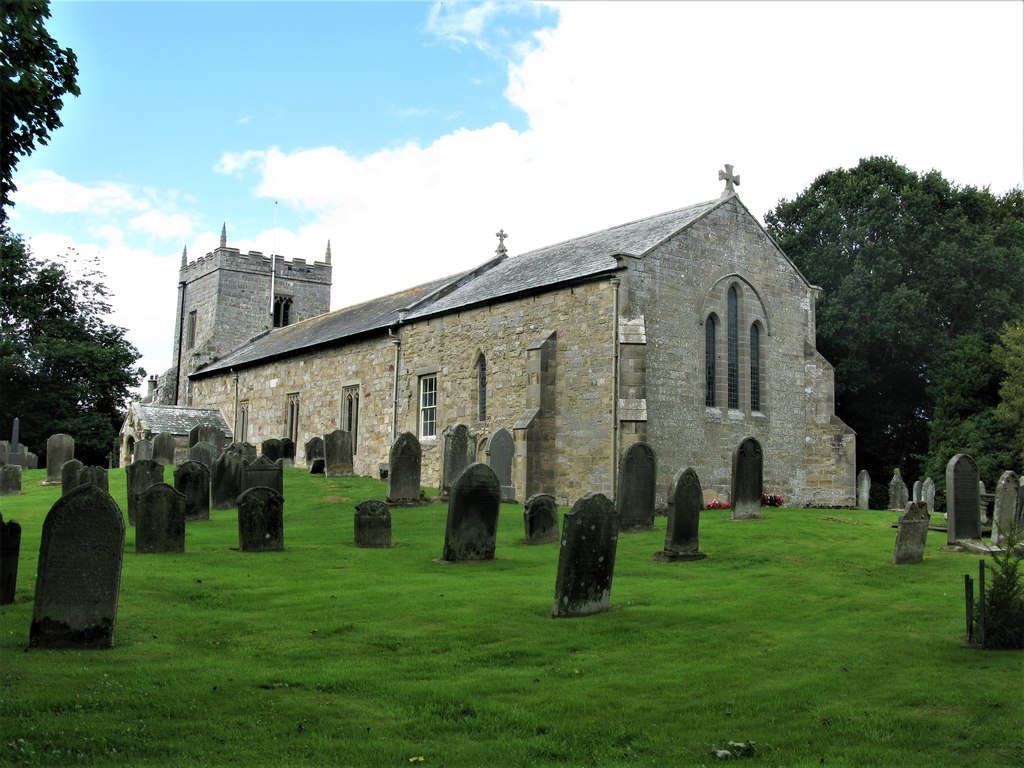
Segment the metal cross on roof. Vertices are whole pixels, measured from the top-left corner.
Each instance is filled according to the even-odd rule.
[[[508,236],[502,228],[496,234],[499,240],[499,244],[496,250],[496,254],[503,255],[507,253],[507,250],[504,244],[504,241]]]
[[[733,166],[730,164],[725,164],[725,171],[719,171],[719,180],[723,180],[727,183],[723,192],[723,197],[735,193],[734,185],[740,185],[740,175],[733,175]]]

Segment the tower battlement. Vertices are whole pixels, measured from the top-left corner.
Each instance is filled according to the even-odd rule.
[[[290,260],[279,254],[274,258],[259,251],[250,251],[244,254],[237,248],[223,246],[181,266],[179,270],[179,282],[190,282],[219,270],[229,271],[269,277],[273,261],[275,269],[275,278],[296,279],[310,282],[330,284],[332,279],[332,267],[329,261],[316,260],[310,264],[305,258],[295,257]]]

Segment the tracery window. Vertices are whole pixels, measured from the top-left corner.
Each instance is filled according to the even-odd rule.
[[[739,408],[739,361],[738,338],[738,298],[735,286],[730,286],[727,295],[727,348],[728,408]]]
[[[486,389],[487,379],[486,361],[485,357],[481,354],[477,362],[477,386],[478,408],[478,419],[483,422],[487,417],[487,393]]]
[[[716,352],[717,334],[715,317],[711,314],[705,321],[705,406],[712,407],[716,406],[715,391],[716,369]]]

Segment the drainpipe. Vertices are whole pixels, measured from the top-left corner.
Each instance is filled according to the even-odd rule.
[[[619,448],[619,419],[618,415],[619,373],[619,341],[618,337],[619,317],[619,290],[620,280],[617,276],[610,279],[613,306],[612,329],[612,428],[611,451],[611,467],[612,489],[613,497],[616,492]]]
[[[388,332],[394,345],[393,382],[392,416],[391,421],[391,442],[393,445],[396,439],[398,403],[399,372],[401,343],[400,339],[389,327]]]

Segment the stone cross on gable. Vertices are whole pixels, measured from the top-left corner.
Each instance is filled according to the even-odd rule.
[[[499,240],[499,244],[496,250],[496,254],[501,255],[507,254],[507,249],[504,244],[504,241],[508,236],[502,228],[496,234]]]
[[[731,194],[735,194],[735,186],[740,184],[740,175],[733,175],[733,166],[730,164],[725,164],[725,171],[719,171],[719,180],[724,180],[726,185],[722,195],[723,197]]]

